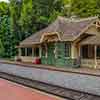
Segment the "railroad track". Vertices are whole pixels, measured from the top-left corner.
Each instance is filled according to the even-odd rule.
[[[7,74],[9,73],[0,72],[0,78],[1,78],[11,81],[16,82],[16,83],[24,85],[28,87],[37,89],[44,92],[58,96],[64,98],[66,100],[66,99],[69,100],[100,100],[100,97],[95,95],[86,93],[79,91],[77,91],[73,90],[60,87],[49,84],[44,83],[37,81],[21,77],[15,75]]]

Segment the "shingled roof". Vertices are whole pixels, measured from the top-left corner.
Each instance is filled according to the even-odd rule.
[[[58,32],[60,36],[62,41],[73,41],[82,31],[83,30],[89,25],[97,19],[97,17],[93,17],[84,19],[76,20],[70,20],[66,18],[60,17],[58,17],[54,22],[47,27],[37,32],[24,40],[19,44],[22,45],[30,45],[40,43],[41,36],[45,33],[47,33]]]

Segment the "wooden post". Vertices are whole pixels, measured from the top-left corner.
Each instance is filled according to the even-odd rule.
[[[48,55],[48,48],[46,43],[46,59]]]
[[[57,42],[55,42],[55,46],[54,51],[55,58],[57,58],[58,54],[57,56]]]
[[[18,55],[20,58],[21,54],[21,48],[18,48]]]
[[[71,44],[71,58],[74,58],[75,53],[74,55],[75,51],[75,45],[73,44]]]
[[[83,47],[79,46],[79,57],[82,58],[82,49],[81,48]]]
[[[34,48],[32,48],[32,57],[34,57]]]
[[[42,49],[40,45],[39,47],[39,57],[41,58],[42,57],[41,52],[42,54]]]
[[[95,44],[94,49],[95,49],[94,52],[95,64],[94,68],[98,67],[97,66],[97,52],[96,54],[97,50],[97,46]]]

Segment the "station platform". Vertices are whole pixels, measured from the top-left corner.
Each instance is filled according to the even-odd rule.
[[[72,68],[67,66],[65,67],[60,67],[47,65],[39,64],[35,64],[24,62],[8,61],[9,60],[0,60],[0,63],[10,64],[15,65],[20,65],[20,67],[23,66],[23,67],[34,68],[44,69],[56,71],[67,72],[71,73],[69,72],[73,73],[82,74],[96,76],[100,76],[100,69],[90,68],[84,67]]]
[[[100,96],[100,70],[93,69],[81,68],[75,68],[77,69],[71,68],[57,68],[57,67],[55,68],[52,66],[36,65],[23,63],[11,62],[5,62],[1,61],[0,64],[0,72],[3,72],[8,73],[14,75],[20,76],[26,78],[34,80],[39,81],[50,84],[62,87],[68,89],[66,88],[75,90],[80,91],[81,91],[92,94]]]

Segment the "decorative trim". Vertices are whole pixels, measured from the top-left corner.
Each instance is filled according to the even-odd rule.
[[[74,41],[80,37],[86,30],[88,30],[91,25],[93,25],[93,24],[96,20],[92,22],[80,32],[78,36],[74,38],[75,39],[71,41]]]
[[[49,33],[43,33],[42,37],[41,35],[40,43],[42,43],[45,37],[48,36],[57,35],[59,41],[60,40],[61,40],[60,36],[58,32],[53,32]]]

